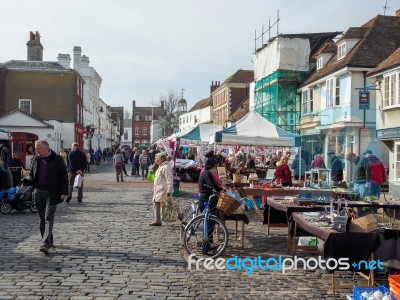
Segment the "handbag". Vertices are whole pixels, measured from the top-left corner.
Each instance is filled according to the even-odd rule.
[[[83,179],[84,178],[80,175],[76,175],[74,181],[74,185],[73,187],[78,189],[82,187]]]
[[[149,171],[148,172],[147,177],[148,181],[153,182],[154,182],[155,178],[155,172],[151,170]]]
[[[165,222],[173,222],[179,219],[179,203],[172,200],[172,196],[169,196],[171,197],[166,199],[166,200],[161,202],[161,220]]]

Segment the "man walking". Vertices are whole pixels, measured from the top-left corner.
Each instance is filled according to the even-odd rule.
[[[84,171],[86,167],[87,161],[86,155],[83,151],[79,149],[79,143],[74,142],[71,147],[72,149],[68,155],[69,165],[69,177],[68,196],[66,200],[67,204],[71,200],[72,196],[74,182],[76,175],[84,176]],[[78,190],[78,196],[77,198],[78,202],[82,202],[83,196],[83,181],[81,186]]]
[[[350,152],[346,154],[346,159],[353,163],[354,163],[353,173],[354,191],[357,191],[359,194],[361,199],[370,194],[370,169],[368,161],[363,155],[357,156],[354,152]]]
[[[40,231],[42,239],[41,242],[40,251],[46,254],[49,254],[49,248],[54,247],[52,229],[53,231],[54,217],[57,204],[62,203],[64,199],[66,199],[68,192],[68,178],[63,159],[61,156],[50,150],[48,142],[44,140],[37,140],[35,143],[35,149],[36,155],[32,160],[31,164],[30,177],[33,182],[34,191],[32,195],[35,203],[40,220]]]
[[[375,196],[379,201],[380,197],[381,191],[381,186],[386,180],[386,172],[383,164],[373,153],[370,149],[368,149],[363,153],[368,160],[371,173],[370,175],[371,181],[371,196]]]

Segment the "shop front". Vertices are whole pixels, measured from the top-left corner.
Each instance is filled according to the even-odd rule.
[[[400,127],[396,127],[394,128],[389,128],[378,130],[376,131],[377,135],[377,139],[383,142],[388,148],[389,152],[388,177],[389,189],[391,193],[394,197],[400,197]]]

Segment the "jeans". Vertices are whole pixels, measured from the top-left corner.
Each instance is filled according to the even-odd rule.
[[[371,181],[370,195],[373,196],[377,197],[378,201],[380,199],[381,189],[381,185],[377,183]]]
[[[40,220],[39,224],[41,237],[42,237],[41,246],[45,246],[49,247],[53,246],[53,233],[52,233],[54,221],[54,216],[56,209],[56,205],[51,205],[50,202],[49,192],[46,190],[35,189],[33,193],[33,199],[35,202],[37,210]]]
[[[354,191],[358,192],[360,194],[360,198],[364,198],[366,196],[370,195],[370,190],[369,188],[365,188],[365,182],[363,183],[354,183]]]

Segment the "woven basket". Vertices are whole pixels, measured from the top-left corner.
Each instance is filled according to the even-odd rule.
[[[225,214],[228,215],[232,214],[241,204],[241,203],[236,200],[225,193],[223,192],[221,192],[218,201],[217,208]]]

